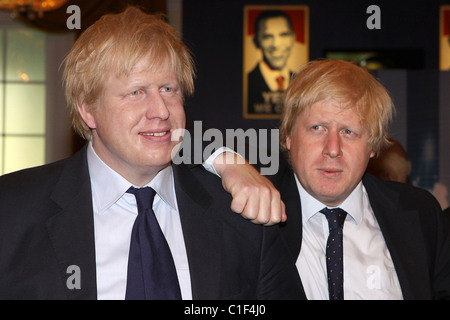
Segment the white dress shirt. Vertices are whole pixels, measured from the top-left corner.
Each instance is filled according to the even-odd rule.
[[[125,192],[133,185],[106,165],[96,154],[90,142],[87,157],[91,181],[94,219],[95,243],[98,299],[104,300],[111,299],[121,300],[125,298],[127,276],[128,256],[132,229],[137,213],[135,196]],[[174,259],[183,300],[192,299],[189,269],[186,251],[178,209],[171,166],[169,166],[157,174],[157,175],[148,185],[157,192],[153,205],[154,212],[168,243]]]
[[[370,204],[367,193],[361,181],[352,193],[339,207],[348,213],[344,224],[343,233],[344,277],[344,299],[352,300],[363,299],[402,299],[402,294],[396,272],[388,249]],[[326,244],[329,232],[327,219],[324,214],[318,212],[326,206],[321,203],[304,190],[297,177],[295,177],[301,200],[302,220],[302,239],[301,250],[296,263],[308,300],[329,300],[325,254],[326,250]]]

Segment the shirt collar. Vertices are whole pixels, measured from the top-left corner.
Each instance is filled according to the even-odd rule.
[[[87,157],[90,175],[93,198],[93,208],[95,213],[101,213],[107,210],[121,198],[132,185],[132,184],[112,169],[100,159],[93,148],[92,141],[88,144]],[[161,199],[174,209],[177,209],[172,167],[168,166],[157,174],[147,185],[153,188]]]
[[[365,212],[364,205],[365,190],[361,180],[352,192],[339,207],[346,211],[353,219],[356,223],[358,225],[361,223]]]
[[[347,212],[347,213],[355,222],[358,226],[362,222],[364,211],[364,198],[366,194],[364,187],[361,181],[339,207]],[[297,178],[296,174],[294,174],[296,182],[299,192],[301,203],[302,219],[305,223],[307,221],[325,207],[327,206],[322,203],[307,192],[303,187]]]
[[[275,70],[270,68],[266,63],[267,62],[262,61],[259,65],[261,73],[266,81],[266,83],[272,91],[277,91],[278,87],[278,85],[276,79],[280,75],[284,77],[284,87],[286,88],[288,85],[290,81],[290,71],[288,68],[284,68],[281,70]]]
[[[174,179],[172,166],[168,166],[159,172],[148,185],[153,188],[162,200],[171,207],[177,211],[176,197],[174,183]]]

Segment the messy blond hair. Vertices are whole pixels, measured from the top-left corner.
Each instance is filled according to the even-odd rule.
[[[71,113],[73,126],[76,132],[86,139],[91,139],[91,131],[80,116],[77,106],[80,103],[85,103],[91,108],[95,108],[96,104],[104,89],[104,84],[107,78],[113,76],[119,77],[128,76],[136,63],[145,56],[150,55],[151,59],[149,67],[158,66],[167,60],[177,75],[183,95],[191,95],[194,90],[193,78],[195,72],[192,58],[187,48],[180,40],[175,29],[165,22],[162,16],[147,14],[135,7],[128,7],[124,12],[117,14],[109,14],[105,15],[83,32],[77,40],[64,61],[65,67],[63,76],[67,103]]]
[[[392,119],[395,110],[390,95],[384,86],[379,82],[366,70],[352,63],[341,60],[328,59],[311,61],[300,68],[295,74],[286,92],[285,96],[280,128],[280,144],[286,150],[286,138],[292,134],[297,117],[310,108],[314,103],[330,99],[340,100],[342,108],[354,108],[361,120],[363,125],[369,129],[369,138],[368,142],[373,152],[377,153],[389,143],[388,130],[389,123]]]

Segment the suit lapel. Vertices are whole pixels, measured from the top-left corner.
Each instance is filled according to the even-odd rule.
[[[429,274],[428,267],[424,259],[426,256],[426,251],[423,245],[424,241],[420,228],[420,224],[418,212],[413,210],[403,210],[399,203],[399,194],[381,181],[374,177],[366,174],[363,180],[363,183],[369,195],[369,200],[385,240],[393,261],[401,287],[404,299],[427,299],[430,285],[428,277],[419,275]]]
[[[63,168],[59,181],[56,185],[51,199],[58,205],[58,211],[47,222],[47,228],[59,265],[62,279],[66,282],[66,292],[69,299],[96,299],[96,279],[94,225],[93,220],[92,197],[87,162],[86,147],[67,160]],[[79,289],[75,284],[80,284]]]
[[[292,170],[286,170],[281,180],[280,178],[280,187],[279,189],[284,203],[286,207],[287,219],[286,223],[281,223],[281,231],[295,261],[300,253],[302,234],[302,218],[300,198],[298,189],[295,180],[294,174]]]
[[[215,219],[211,219],[207,213],[209,207],[212,200],[207,190],[205,190],[192,173],[185,165],[173,165],[174,173],[175,188],[182,226],[189,264],[193,299],[217,299],[221,296],[218,290],[220,286],[220,277],[221,253],[223,244],[221,240],[222,229],[219,224]],[[205,234],[207,236],[198,236]],[[204,239],[208,239],[207,243]]]
[[[279,177],[281,178],[274,184],[279,187],[282,199],[285,204],[287,219],[286,223],[280,223],[280,228],[282,236],[292,256],[293,262],[296,262],[300,253],[302,241],[302,218],[301,205],[299,193],[296,183],[294,173],[290,166],[287,166],[284,172]],[[302,294],[305,300],[306,296],[302,283],[300,281]]]
[[[363,183],[368,193],[371,205],[392,258],[398,276],[404,299],[427,299],[430,286],[428,277],[420,277],[419,275],[429,273],[428,267],[424,259],[426,252],[420,226],[419,216],[417,211],[403,209],[399,202],[399,195],[395,190],[386,189],[386,185],[373,176],[364,175]],[[281,226],[282,233],[293,257],[297,259],[301,248],[302,230],[302,219],[300,199],[292,170],[286,170],[278,181],[279,189],[286,207],[288,221]]]

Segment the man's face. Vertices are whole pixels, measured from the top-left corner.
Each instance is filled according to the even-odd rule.
[[[261,21],[259,31],[256,36],[263,54],[265,62],[273,69],[281,70],[285,66],[290,54],[291,49],[294,43],[294,34],[285,18],[281,17],[274,17]]]
[[[308,193],[327,206],[334,207],[342,203],[350,194],[362,178],[370,158],[374,156],[368,144],[368,130],[362,126],[360,119],[353,108],[341,109],[336,100],[324,100],[314,104],[310,110],[298,116],[292,134],[286,138],[286,145],[290,152],[290,157],[295,173],[302,185]]]
[[[149,57],[145,57],[136,64],[128,77],[124,76],[119,78],[112,76],[106,81],[103,94],[99,98],[97,105],[92,111],[86,106],[78,107],[87,125],[92,129],[93,143],[94,150],[105,163],[129,181],[138,185],[145,185],[162,169],[170,164],[172,150],[178,141],[171,141],[173,130],[185,128],[185,117],[182,93],[175,72],[165,63],[148,69]]]

